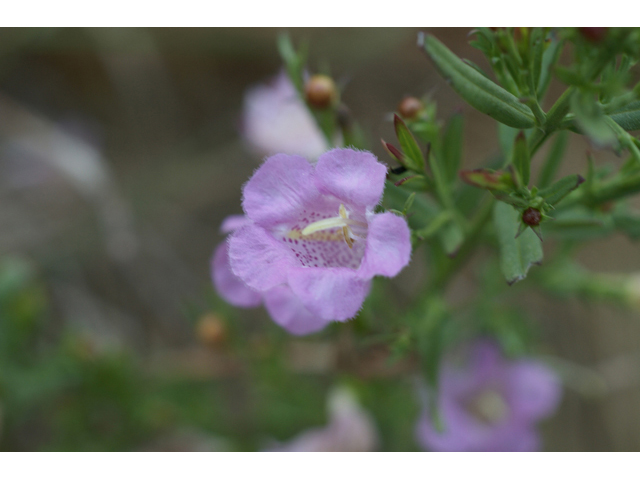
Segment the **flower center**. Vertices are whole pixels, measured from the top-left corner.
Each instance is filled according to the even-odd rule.
[[[361,213],[356,210],[352,210],[330,197],[320,199],[311,209],[300,211],[297,221],[284,225],[280,228],[273,231],[276,238],[286,245],[302,266],[327,268],[342,267],[352,269],[358,269],[365,252],[368,227],[365,211]]]
[[[466,406],[468,411],[476,418],[485,424],[490,425],[496,424],[506,416],[508,412],[508,407],[502,395],[496,390],[491,388],[487,388],[474,397]]]
[[[343,204],[339,204],[339,216],[319,220],[308,225],[298,234],[302,238],[312,240],[322,240],[327,241],[344,240],[349,247],[352,248],[355,240],[359,235],[354,234],[351,226],[367,227],[366,223],[350,219],[347,211]],[[334,234],[325,231],[332,229],[340,228],[342,233]],[[291,231],[290,236],[292,234],[297,231]]]

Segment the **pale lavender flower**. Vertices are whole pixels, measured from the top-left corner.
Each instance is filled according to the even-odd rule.
[[[284,153],[303,156],[312,159],[316,159],[329,148],[323,135],[312,116],[298,95],[293,85],[285,73],[281,72],[270,84],[257,86],[248,91],[245,97],[242,124],[242,133],[245,139],[260,156]]]
[[[286,285],[279,285],[265,292],[259,292],[249,287],[232,272],[229,262],[228,243],[224,242],[217,247],[211,262],[211,273],[213,282],[219,294],[229,303],[235,306],[245,308],[257,307],[264,304],[273,320],[279,325],[294,335],[306,335],[320,330],[330,323],[310,313]],[[242,227],[251,223],[244,215],[234,215],[226,218],[221,227],[222,233],[230,233]]]
[[[508,360],[503,357],[498,346],[490,341],[481,339],[468,347],[466,360],[460,363],[449,360],[445,362],[441,370],[438,394],[438,404],[443,430],[439,432],[432,423],[427,404],[416,428],[417,439],[424,448],[435,451],[534,451],[540,449],[540,441],[536,428],[536,422],[552,414],[558,406],[561,396],[561,388],[558,378],[550,369],[538,361],[531,359]]]
[[[291,452],[347,452],[372,451],[378,448],[379,442],[378,434],[371,416],[360,406],[352,393],[347,388],[337,388],[330,392],[328,399],[329,422],[326,426],[307,430],[288,442],[274,445],[269,449],[270,451]]]
[[[334,149],[320,156],[316,165],[310,164],[305,158],[280,154],[267,159],[243,188],[243,208],[251,223],[242,227],[231,236],[229,243],[229,257],[232,270],[248,287],[264,293],[278,286],[288,286],[300,303],[311,313],[324,320],[346,321],[356,315],[369,291],[371,280],[375,275],[394,277],[409,261],[411,252],[410,231],[404,218],[390,213],[374,214],[374,208],[382,198],[387,168],[371,153],[347,149]]]

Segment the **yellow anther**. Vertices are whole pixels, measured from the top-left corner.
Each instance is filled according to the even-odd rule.
[[[344,239],[348,246],[351,248],[353,247],[353,240],[350,236],[350,229],[346,226],[342,228]]]

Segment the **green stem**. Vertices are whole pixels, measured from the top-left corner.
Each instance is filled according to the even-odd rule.
[[[487,199],[481,207],[475,217],[455,258],[446,264],[446,266],[434,275],[429,286],[429,291],[444,291],[448,283],[459,270],[464,266],[470,255],[479,244],[478,237],[491,217],[493,209],[494,201],[494,197],[487,197]]]
[[[543,127],[536,130],[530,139],[530,148],[531,156],[533,156],[549,137],[559,126],[569,110],[569,105],[570,99],[576,87],[569,87],[560,97],[555,103],[546,115],[546,121]]]

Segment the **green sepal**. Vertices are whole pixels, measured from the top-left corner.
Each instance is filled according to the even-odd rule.
[[[523,233],[516,238],[521,221],[520,214],[513,207],[501,202],[497,202],[494,207],[494,225],[499,245],[499,254],[501,270],[508,284],[510,285],[525,278],[531,266],[541,264],[543,257],[543,253],[541,241],[532,230],[527,228]]]
[[[411,132],[402,119],[396,114],[394,114],[394,128],[404,156],[404,163],[406,167],[419,172],[424,172],[424,158],[421,150]]]
[[[511,127],[523,129],[530,128],[535,125],[534,117],[530,109],[524,105],[512,94],[478,72],[463,61],[432,35],[420,34],[419,43],[441,74],[461,97],[476,109]]]
[[[544,199],[547,204],[554,206],[570,193],[581,185],[585,180],[581,175],[573,174],[559,180],[550,186],[539,191],[538,195]]]
[[[498,200],[505,203],[517,208],[523,209],[529,207],[529,202],[528,202],[520,197],[512,194],[504,193],[506,192],[494,191],[492,189],[491,194]]]

